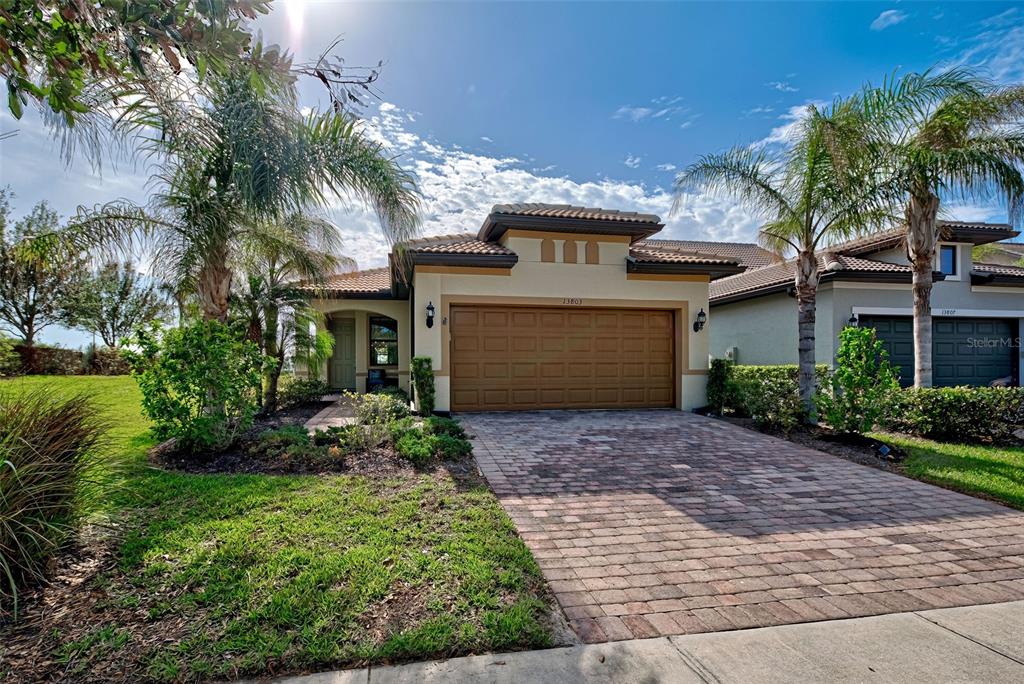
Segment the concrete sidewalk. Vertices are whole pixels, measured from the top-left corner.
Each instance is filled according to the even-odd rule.
[[[580,682],[630,683],[634,682],[725,683],[738,682],[920,682],[930,684],[956,682],[1024,682],[1024,602],[1003,603],[735,631],[615,642],[555,649],[468,657],[396,666],[383,666],[310,675],[279,680],[288,684],[424,684],[448,682],[529,683],[574,684]]]

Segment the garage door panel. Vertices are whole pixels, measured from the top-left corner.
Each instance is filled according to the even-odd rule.
[[[633,407],[667,407],[675,404],[673,312],[668,311],[523,307],[455,306],[450,311],[451,330],[452,410],[520,410],[540,408]]]
[[[934,318],[933,324],[932,362],[933,366],[933,385],[938,386],[967,385],[986,385],[997,379],[1017,376],[1016,348],[1006,342],[1017,336],[1017,322],[1013,320],[986,318]],[[861,316],[861,324],[875,328],[883,346],[889,354],[891,362],[900,367],[900,383],[907,387],[913,383],[914,367],[913,338],[913,317],[881,317]]]

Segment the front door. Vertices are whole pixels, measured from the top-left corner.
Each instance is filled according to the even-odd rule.
[[[335,344],[330,366],[329,381],[332,388],[340,389],[355,390],[355,320],[350,318],[333,320],[333,328],[335,339]]]

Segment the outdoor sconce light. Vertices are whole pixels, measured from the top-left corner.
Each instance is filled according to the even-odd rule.
[[[432,302],[429,302],[426,308],[426,325],[428,328],[432,328],[434,323],[435,313],[435,308]]]
[[[701,331],[704,327],[706,323],[707,317],[706,313],[701,308],[693,324],[693,330],[695,333]]]
[[[847,322],[849,327],[858,327],[858,318],[856,314],[852,312],[851,316]]]

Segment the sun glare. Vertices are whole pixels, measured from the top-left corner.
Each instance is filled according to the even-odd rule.
[[[305,0],[282,0],[284,5],[289,26],[289,31],[291,38],[295,41],[301,36],[303,28]]]

